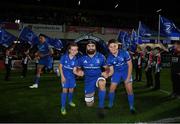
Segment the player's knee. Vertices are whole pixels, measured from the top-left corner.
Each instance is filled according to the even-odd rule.
[[[110,92],[115,92],[115,88],[110,88]]]
[[[116,89],[117,85],[113,84],[111,84],[110,88],[110,92],[114,92]]]
[[[37,74],[41,75],[40,74],[42,69],[40,68],[37,69]]]
[[[85,96],[85,100],[86,104],[88,107],[92,107],[94,104],[94,93],[92,94],[86,94]]]
[[[99,89],[104,90],[106,89],[106,81],[104,80],[99,80],[98,84],[99,88]]]
[[[132,89],[128,89],[130,90],[127,90],[127,94],[129,95],[133,94],[133,90]]]
[[[126,87],[127,94],[133,94],[133,92],[132,85],[128,85],[124,86]]]
[[[65,93],[69,92],[68,91],[68,89],[67,88],[63,88],[62,92]]]
[[[105,90],[106,86],[106,79],[102,77],[98,78],[98,79],[96,83],[96,85],[99,89],[104,90]]]
[[[69,91],[71,94],[74,90],[74,88],[69,88]]]

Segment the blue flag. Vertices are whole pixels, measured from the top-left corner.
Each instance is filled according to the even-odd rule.
[[[124,48],[126,49],[130,49],[131,45],[132,45],[130,33],[129,35],[127,32],[124,38]]]
[[[160,19],[160,30],[161,28],[160,32],[164,34],[168,37],[180,37],[180,30],[175,26],[174,22],[166,18],[161,16]]]
[[[53,39],[56,41],[53,46],[54,46],[55,49],[60,50],[63,48],[63,44],[61,40],[59,39],[55,39],[57,38]]]
[[[125,37],[127,32],[123,31],[120,31],[118,35],[118,36],[117,40],[122,43],[123,43],[124,37]]]
[[[138,40],[138,44],[142,44],[143,42],[142,41],[142,37],[139,36]]]
[[[131,33],[131,40],[132,44],[138,44],[138,36],[135,30],[133,29]]]
[[[0,44],[6,47],[10,46],[16,39],[16,37],[10,33],[5,30],[6,29],[0,28]]]
[[[131,41],[130,50],[133,52],[137,51],[136,50],[137,44],[139,44],[138,41],[138,36],[135,30],[133,29],[131,33]]]
[[[47,36],[46,35],[46,40],[48,44],[52,46],[54,48],[58,50],[61,50],[63,47],[62,41],[59,39],[54,39]]]
[[[39,40],[38,36],[30,29],[31,28],[26,27],[24,28],[23,28],[19,35],[19,39],[22,41],[29,43],[31,45],[33,45],[38,44]]]
[[[152,36],[153,32],[149,29],[151,28],[149,28],[144,24],[141,22],[139,24],[139,30],[138,28],[139,34],[139,36],[142,37],[148,37]]]
[[[117,38],[120,43],[122,43],[122,48],[125,50],[129,49],[131,44],[131,37],[128,33],[124,31],[120,31],[118,35],[118,38]]]

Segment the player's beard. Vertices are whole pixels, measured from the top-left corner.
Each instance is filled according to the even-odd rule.
[[[91,50],[87,50],[87,54],[92,55],[97,51],[94,49],[89,49]]]

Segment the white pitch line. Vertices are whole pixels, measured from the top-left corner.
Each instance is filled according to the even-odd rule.
[[[166,93],[166,94],[170,95],[171,93],[165,90],[160,89],[160,92]],[[180,97],[177,97],[177,99],[180,99]]]
[[[155,121],[149,123],[170,123],[175,122],[180,120],[180,117],[175,117],[173,118],[167,118]]]
[[[171,93],[165,90],[160,89],[160,91],[169,95]]]

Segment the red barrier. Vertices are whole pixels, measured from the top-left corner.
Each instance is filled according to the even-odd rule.
[[[4,61],[2,60],[0,60],[0,70],[3,70],[5,68]]]

